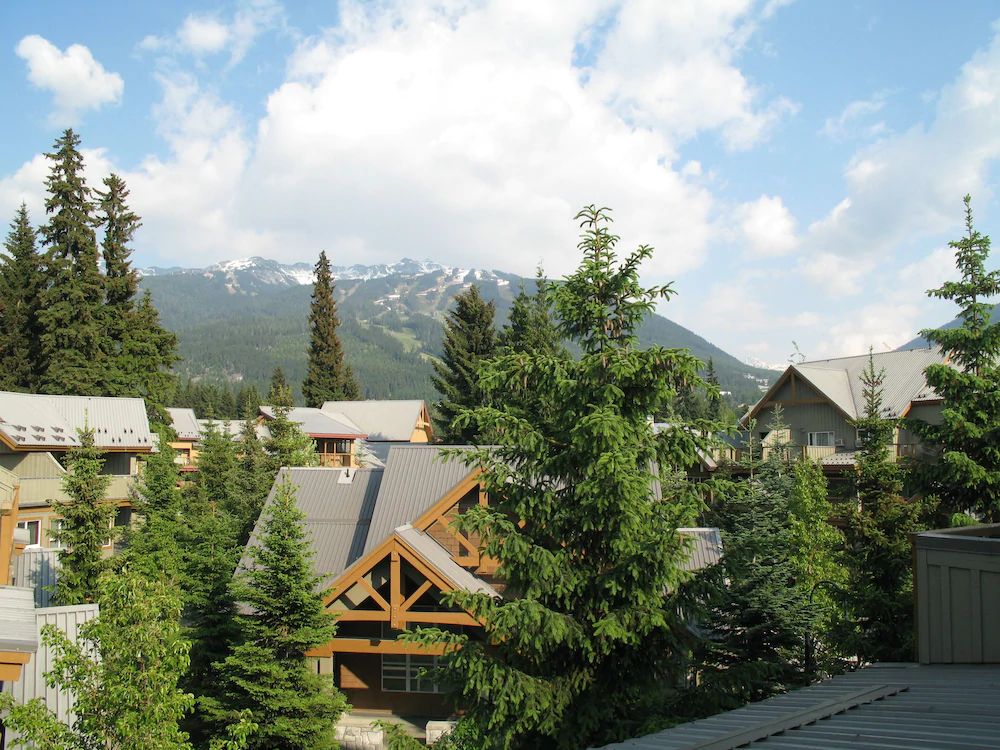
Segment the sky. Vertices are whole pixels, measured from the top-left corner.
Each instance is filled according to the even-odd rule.
[[[977,229],[987,235],[1000,224],[1000,6],[995,2],[800,0],[383,0],[312,3],[269,0],[151,3],[111,0],[0,3],[0,98],[8,103],[0,120],[0,221],[7,223],[23,200],[36,224],[44,221],[45,154],[67,126],[80,134],[92,188],[112,171],[126,179],[132,208],[143,217],[133,256],[138,265],[197,267],[256,254],[285,262],[313,262],[324,249],[334,265],[373,264],[407,258],[532,275],[539,263],[550,278],[570,274],[579,262],[577,210],[589,204],[611,207],[620,257],[644,243],[655,249],[642,274],[648,286],[672,282],[676,295],[658,311],[735,355],[782,364],[797,350],[811,359],[886,350],[954,317],[952,303],[927,298],[926,290],[956,276],[950,242],[964,234],[963,195],[972,194]]]

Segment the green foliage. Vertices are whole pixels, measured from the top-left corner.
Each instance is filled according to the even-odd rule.
[[[45,207],[50,221],[40,229],[43,244],[47,249],[46,258],[49,280],[39,315],[42,332],[40,337],[46,368],[41,378],[41,390],[48,393],[87,395],[101,395],[101,384],[105,363],[102,348],[102,323],[103,279],[98,268],[98,250],[95,234],[91,191],[86,185],[83,174],[83,159],[78,149],[81,140],[71,129],[55,142],[55,151],[46,155],[52,163],[46,185],[49,194]]]
[[[240,450],[238,457],[234,489],[234,500],[231,506],[239,536],[241,548],[247,542],[250,533],[259,516],[276,475],[271,457],[266,454],[256,432],[256,422],[249,418],[244,421],[241,435]]]
[[[449,654],[439,677],[458,691],[467,716],[490,747],[586,747],[628,737],[640,724],[650,696],[661,696],[691,647],[693,635],[679,609],[698,610],[695,602],[681,594],[687,575],[678,567],[688,553],[677,529],[694,523],[702,503],[697,485],[685,483],[662,501],[653,500],[654,466],[677,468],[693,464],[713,425],[676,425],[655,435],[647,417],[669,401],[678,385],[696,380],[700,362],[685,352],[662,348],[636,349],[636,329],[660,299],[671,296],[670,286],[642,288],[637,268],[652,252],[645,245],[618,264],[606,211],[590,207],[581,212],[584,258],[578,271],[551,290],[563,332],[583,349],[579,360],[528,352],[503,354],[484,364],[480,381],[489,405],[461,412],[457,423],[497,437],[497,446],[462,454],[467,463],[483,466],[492,505],[465,513],[461,525],[482,535],[483,552],[497,560],[511,598],[496,600],[481,594],[455,593],[455,602],[484,620],[487,644],[436,631],[419,631],[412,639],[460,644],[462,649]],[[521,414],[500,396],[508,391],[532,393],[562,407],[545,414]]]
[[[445,335],[441,360],[433,363],[435,375],[431,380],[442,398],[435,404],[436,434],[442,442],[453,444],[474,443],[479,435],[474,424],[468,422],[464,427],[455,423],[456,417],[466,409],[473,409],[484,404],[484,394],[479,382],[479,372],[482,362],[492,357],[496,350],[496,333],[493,323],[495,308],[493,301],[488,303],[481,297],[477,286],[473,284],[467,291],[455,296],[455,308],[445,321]]]
[[[320,579],[313,574],[308,544],[302,524],[304,514],[296,507],[294,486],[286,479],[263,516],[258,543],[248,548],[249,565],[235,586],[235,597],[247,605],[249,613],[241,618],[243,640],[217,668],[222,690],[217,713],[232,720],[239,710],[250,709],[259,728],[250,738],[249,747],[264,750],[317,750],[333,747],[333,726],[348,704],[334,687],[330,676],[320,676],[309,668],[304,652],[331,641],[335,632],[333,617],[325,610],[321,594],[316,592]]]
[[[918,435],[927,447],[940,447],[940,458],[914,464],[917,480],[925,494],[936,496],[940,501],[941,518],[946,519],[955,513],[972,512],[983,521],[989,523],[1000,521],[1000,322],[991,323],[989,299],[1000,293],[1000,271],[985,271],[985,265],[990,249],[990,239],[973,229],[970,196],[965,196],[967,236],[949,244],[956,252],[956,263],[962,279],[928,291],[928,296],[955,301],[960,307],[958,328],[923,330],[920,335],[938,346],[955,367],[944,364],[930,365],[925,371],[926,381],[945,402],[939,425],[915,419],[908,421],[907,426]]]
[[[272,373],[269,387],[267,395],[268,404],[277,407],[286,407],[290,408],[295,406],[292,389],[285,376],[282,367],[278,364]]]
[[[62,528],[52,533],[52,537],[62,548],[59,552],[60,571],[54,599],[60,605],[71,605],[94,601],[98,592],[98,578],[105,566],[102,549],[112,535],[112,525],[116,510],[114,504],[107,501],[105,497],[113,477],[101,473],[104,462],[102,451],[95,446],[93,429],[88,428],[77,432],[80,445],[67,452],[67,472],[62,481],[62,489],[71,499],[65,504],[57,500],[49,501],[54,513],[62,516]]]
[[[100,616],[82,625],[76,642],[71,641],[63,632],[50,625],[43,627],[43,640],[53,655],[52,669],[45,675],[48,686],[67,690],[75,696],[74,720],[68,728],[46,707],[43,699],[36,699],[23,706],[15,706],[9,695],[2,695],[0,706],[9,711],[4,723],[20,734],[21,742],[35,742],[36,746],[58,750],[129,750],[137,747],[146,750],[190,750],[186,734],[179,729],[179,721],[190,709],[194,698],[178,689],[177,681],[188,665],[188,645],[180,635],[180,599],[171,587],[159,581],[148,581],[127,568],[119,573],[102,575],[100,590]]]
[[[30,224],[26,207],[23,202],[16,215],[4,244],[7,256],[0,257],[0,388],[7,390],[33,392],[38,390],[38,374],[44,369],[41,348],[41,329],[38,318],[46,282],[41,257],[36,247],[36,235]]]
[[[724,556],[716,573],[727,581],[724,593],[704,623],[710,635],[694,655],[700,684],[697,690],[715,709],[730,709],[783,692],[790,686],[807,682],[800,660],[805,636],[816,616],[809,602],[809,589],[797,576],[799,569],[791,501],[796,489],[796,473],[788,439],[770,441],[762,456],[750,450],[751,478],[736,484],[731,492],[716,495],[712,518],[722,530]],[[787,434],[787,425],[783,424],[779,408],[769,429],[773,435]]]
[[[315,442],[303,431],[299,425],[289,420],[290,406],[275,406],[272,419],[267,422],[271,437],[264,441],[263,446],[271,461],[271,468],[273,475],[277,475],[278,470],[282,467],[314,466],[319,463],[315,450]]]
[[[360,389],[352,370],[345,364],[343,350],[337,332],[340,322],[337,316],[337,308],[333,294],[334,286],[329,263],[325,252],[321,252],[317,265],[309,319],[311,339],[308,351],[308,374],[302,385],[302,393],[307,407],[320,408],[325,401],[342,400],[357,400],[360,396]]]
[[[180,360],[176,353],[177,337],[162,327],[150,294],[147,290],[128,319],[128,324],[123,334],[120,354],[112,364],[120,379],[121,392],[108,394],[144,398],[149,418],[154,423],[165,424],[169,421],[165,406],[170,403],[176,386],[176,377],[170,370]]]
[[[180,474],[179,465],[175,462],[176,452],[170,446],[166,429],[159,432],[159,451],[149,455],[132,492],[131,504],[138,518],[125,532],[125,559],[132,569],[149,579],[162,578],[167,581],[178,581],[181,574],[181,557],[180,536],[183,526],[181,493],[179,489]]]
[[[908,534],[923,528],[920,522],[924,504],[917,500],[909,502],[902,497],[903,472],[899,464],[890,461],[889,447],[899,420],[884,418],[883,395],[884,371],[876,371],[872,356],[862,377],[865,411],[864,416],[853,422],[863,442],[858,456],[856,481],[857,505],[848,513],[846,533],[847,551],[846,560],[849,576],[850,620],[842,624],[838,637],[841,651],[856,655],[864,661],[908,661],[913,659],[914,633],[912,557]]]

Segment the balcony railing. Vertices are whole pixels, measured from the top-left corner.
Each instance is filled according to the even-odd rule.
[[[320,465],[324,467],[337,468],[350,468],[354,466],[353,461],[353,454],[347,453],[318,453]]]

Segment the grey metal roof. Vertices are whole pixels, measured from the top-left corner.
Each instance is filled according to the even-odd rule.
[[[77,430],[88,426],[95,431],[95,445],[106,449],[135,450],[150,451],[154,446],[154,437],[150,429],[144,401],[138,398],[63,396],[0,392],[0,430],[12,445],[22,447],[42,447],[61,451],[79,445]]]
[[[299,424],[304,432],[311,436],[333,436],[349,438],[362,438],[366,436],[364,431],[345,416],[335,416],[320,409],[297,407],[290,410],[288,416],[289,421]],[[262,405],[259,412],[268,419],[274,419],[274,407]]]
[[[166,410],[170,416],[172,421],[172,426],[180,440],[196,440],[201,438],[201,431],[194,410],[189,408],[167,408]]]
[[[941,350],[935,347],[873,353],[872,357],[876,373],[884,368],[883,395],[884,417],[898,417],[905,413],[912,401],[919,396],[922,400],[934,397],[934,392],[926,384],[924,370],[928,365],[946,362]],[[863,383],[860,377],[869,364],[869,355],[865,355],[807,362],[791,365],[793,369],[818,388],[853,419],[864,413]]]
[[[296,505],[306,516],[304,524],[311,541],[314,569],[317,575],[324,576],[326,581],[317,588],[322,590],[362,555],[383,472],[379,469],[339,469],[319,467],[304,468],[281,468],[264,508],[272,503],[277,490],[286,477],[296,486]],[[258,538],[256,527],[252,539]]]
[[[369,440],[381,442],[389,441],[400,442],[409,442],[425,405],[423,400],[367,400],[365,401],[329,401],[324,403],[321,410],[334,416],[342,415],[355,424],[369,436]]]
[[[442,547],[439,543],[426,533],[407,524],[395,529],[394,533],[426,562],[458,590],[485,594],[499,598],[499,593],[488,584],[454,562],[449,552]]]
[[[17,652],[35,652],[39,643],[35,620],[34,591],[29,588],[13,586],[0,586],[0,651]]]
[[[720,529],[711,527],[702,527],[700,528],[678,528],[677,531],[691,541],[689,548],[690,554],[682,566],[683,570],[694,571],[703,569],[719,562],[722,556],[722,542]]]
[[[455,457],[445,461],[438,446],[413,444],[398,444],[390,447],[385,463],[385,474],[377,501],[364,551],[368,553],[389,536],[395,528],[415,521],[445,495],[474,471]]]
[[[805,749],[908,748],[914,750],[1000,748],[1000,665],[932,665],[896,664],[876,665],[739,709],[636,739],[606,746],[607,750],[631,748],[649,750],[728,750],[735,747]]]

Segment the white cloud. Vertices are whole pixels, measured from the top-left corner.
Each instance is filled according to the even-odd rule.
[[[57,126],[67,126],[75,124],[83,111],[119,102],[124,91],[124,82],[119,74],[107,72],[93,56],[87,47],[77,44],[72,45],[63,52],[41,36],[29,35],[20,40],[16,48],[16,54],[27,62],[29,81],[37,88],[51,92],[55,109],[50,116],[50,124]]]
[[[243,0],[229,22],[222,20],[218,16],[193,13],[187,16],[175,34],[162,36],[149,35],[137,46],[140,50],[198,57],[228,51],[230,55],[229,65],[235,65],[241,61],[259,36],[267,30],[284,26],[285,18],[283,7],[277,0]]]
[[[798,243],[796,232],[796,221],[780,197],[763,195],[756,201],[742,204],[735,210],[734,215],[747,247],[745,256],[757,258],[786,255],[794,250]]]
[[[872,114],[879,112],[884,108],[888,92],[877,92],[870,100],[859,100],[849,103],[838,117],[827,118],[824,125],[818,133],[837,141],[842,141],[860,134],[871,136],[885,131],[886,127],[884,121],[864,128],[859,127],[858,121],[863,120]]]

